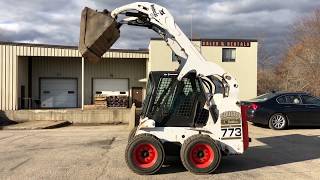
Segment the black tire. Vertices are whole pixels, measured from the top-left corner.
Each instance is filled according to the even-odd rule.
[[[134,127],[130,132],[128,136],[128,144],[130,142],[135,135],[136,131],[137,131],[137,127]]]
[[[185,168],[189,171],[195,174],[205,174],[212,173],[219,165],[221,160],[221,156],[222,156],[219,148],[213,139],[211,138],[207,135],[197,134],[199,135],[194,135],[188,138],[183,144],[181,148],[180,155],[181,160]],[[200,151],[195,151],[198,149]],[[197,163],[197,158],[199,159]],[[200,161],[205,161],[203,162],[199,162]]]
[[[162,166],[163,163],[165,158],[165,154],[163,146],[159,139],[154,136],[150,134],[140,134],[138,135],[133,137],[131,141],[128,144],[126,148],[125,159],[128,166],[132,171],[138,174],[145,175],[153,174],[159,171]]]
[[[269,128],[270,128],[274,130],[283,130],[283,129],[287,128],[288,124],[288,123],[287,119],[285,115],[280,113],[275,113],[277,114],[273,114],[269,119]]]

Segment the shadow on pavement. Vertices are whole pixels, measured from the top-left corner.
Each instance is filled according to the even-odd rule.
[[[313,126],[291,126],[283,130],[291,130],[298,129],[296,130],[303,129],[320,129],[320,126],[315,125]],[[267,125],[252,123],[253,126],[261,128],[270,129],[268,125]]]
[[[3,111],[0,111],[0,130],[1,130],[3,126],[9,126],[7,125],[17,124],[17,122],[10,120]]]
[[[174,164],[169,164],[162,167],[158,173],[159,174],[171,174],[176,173],[183,172],[187,171],[184,167],[180,161],[178,161]]]
[[[158,173],[159,174],[169,174],[183,172],[187,171],[184,167],[181,161],[179,156],[167,156],[165,162],[163,166]]]
[[[294,134],[290,135],[269,137],[254,139],[266,144],[262,146],[251,147],[242,155],[227,156],[223,157],[219,168],[215,172],[215,174],[228,173],[232,172],[236,172],[255,169],[270,166],[275,166],[316,159],[320,158],[320,136],[307,136],[299,134]],[[177,173],[186,171],[178,157],[174,158],[168,163],[160,170],[159,174]]]
[[[217,171],[217,173],[237,172],[238,171],[250,170],[270,166],[274,166],[304,161],[316,159],[320,158],[320,138],[316,136],[308,136],[297,134],[280,136],[261,138],[255,139],[267,145],[262,146],[250,147],[243,155],[235,156],[228,156],[223,158],[220,167]]]

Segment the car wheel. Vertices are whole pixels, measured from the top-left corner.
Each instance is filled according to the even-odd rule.
[[[158,138],[150,134],[139,134],[141,135],[134,136],[127,146],[125,156],[126,163],[130,169],[134,172],[138,174],[145,175],[153,174],[160,170],[160,168],[161,168],[165,158],[165,154],[164,149],[162,144]]]
[[[180,155],[181,160],[185,168],[189,171],[196,174],[204,174],[211,173],[219,166],[221,159],[221,155],[222,157],[220,150],[214,140],[207,135],[203,135],[199,134],[200,135],[194,135],[188,138],[183,144],[181,148]]]
[[[286,128],[287,126],[287,121],[286,117],[282,114],[281,113],[277,113],[277,114],[272,115],[269,120],[269,126],[271,129],[278,130],[282,130]]]

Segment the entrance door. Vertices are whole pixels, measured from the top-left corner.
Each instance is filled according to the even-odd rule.
[[[132,102],[135,103],[136,107],[141,108],[142,106],[142,87],[132,87]]]
[[[40,93],[41,107],[44,108],[72,108],[77,107],[77,80],[75,79],[41,79],[40,82]]]

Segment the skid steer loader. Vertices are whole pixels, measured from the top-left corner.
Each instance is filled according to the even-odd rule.
[[[178,57],[180,66],[176,71],[156,71],[149,74],[145,98],[142,112],[138,126],[131,131],[125,154],[126,163],[131,170],[139,174],[152,174],[157,172],[162,166],[167,155],[174,154],[180,155],[181,160],[186,169],[197,174],[213,172],[219,165],[222,155],[241,154],[248,148],[249,143],[247,122],[241,111],[240,103],[238,97],[239,87],[235,78],[216,64],[206,61],[175,22],[173,17],[167,9],[157,4],[145,2],[137,2],[117,8],[110,12],[106,10],[99,12],[86,7],[82,12],[81,19],[79,51],[87,61],[96,62],[100,60],[102,55],[113,45],[120,36],[120,27],[125,24],[149,28],[159,34]]]

